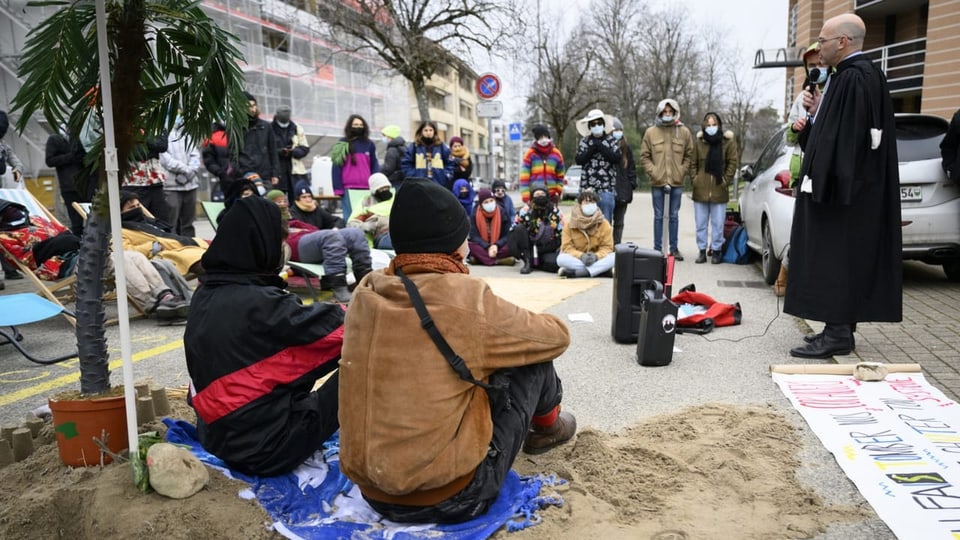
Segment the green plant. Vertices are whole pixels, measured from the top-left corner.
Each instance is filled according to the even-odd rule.
[[[191,0],[106,0],[106,26],[113,105],[112,110],[120,180],[128,171],[134,149],[150,136],[162,136],[172,127],[178,112],[183,116],[182,130],[190,141],[199,142],[208,136],[213,121],[226,120],[231,145],[240,140],[240,129],[246,125],[247,100],[243,92],[243,74],[238,64],[243,58],[234,45],[236,38],[222,29]],[[61,8],[37,26],[28,38],[19,68],[22,86],[12,101],[13,109],[22,112],[16,128],[22,133],[31,114],[40,112],[52,127],[66,123],[75,135],[92,115],[102,122],[103,108],[101,96],[95,0],[30,2],[27,8],[52,7]],[[99,190],[84,232],[77,271],[77,330],[81,394],[98,394],[110,389],[103,309],[103,277],[108,254],[109,220],[106,189]],[[99,171],[100,188],[106,187],[103,133],[85,158],[87,166]]]

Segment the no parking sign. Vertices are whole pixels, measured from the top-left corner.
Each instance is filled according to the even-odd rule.
[[[492,73],[485,73],[478,77],[475,88],[479,98],[489,100],[494,98],[501,92],[501,82],[498,76]]]

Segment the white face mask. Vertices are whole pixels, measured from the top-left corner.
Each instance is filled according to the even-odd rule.
[[[718,126],[707,126],[704,131],[707,135],[712,136],[716,135],[718,131]]]
[[[623,132],[621,131],[614,131],[611,135],[615,138],[613,139],[619,140],[622,138],[623,134]]]
[[[595,214],[598,208],[596,203],[585,203],[581,205],[581,211],[585,216],[589,217]]]
[[[603,134],[604,132],[604,126],[594,126],[590,128],[590,133],[595,136],[599,136]]]
[[[537,143],[541,146],[545,146],[549,145],[552,141],[552,139],[548,137],[544,137],[539,139],[538,139]]]
[[[663,123],[669,123],[673,122],[674,119],[673,115],[663,115],[662,114],[661,119]]]
[[[285,128],[289,126],[290,124],[290,122],[284,122],[278,121],[277,123],[280,127]]]
[[[494,201],[488,201],[490,202],[485,202],[481,205],[483,210],[488,213],[490,213],[494,211],[496,207],[496,202]]]
[[[384,136],[381,141],[385,144],[389,144],[389,143],[392,139],[389,137]]]

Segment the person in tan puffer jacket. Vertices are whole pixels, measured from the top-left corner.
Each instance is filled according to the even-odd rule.
[[[724,223],[729,195],[729,188],[738,167],[737,148],[733,131],[723,131],[722,120],[716,112],[710,112],[705,115],[702,128],[696,135],[691,173],[693,177],[693,197],[695,209],[696,236],[699,252],[696,264],[705,263],[709,254],[713,265],[723,261],[721,250],[724,240]],[[711,233],[708,238],[708,225]]]

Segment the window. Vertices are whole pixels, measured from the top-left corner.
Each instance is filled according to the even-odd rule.
[[[788,27],[788,46],[793,47],[798,46],[797,41],[798,24],[799,14],[799,3],[794,3],[791,8],[790,11]],[[805,46],[808,44],[801,44],[801,46]]]
[[[428,98],[429,107],[436,109],[443,110],[447,110],[446,105],[446,99],[444,95],[440,93],[434,91],[430,91]]]
[[[474,134],[472,130],[466,129],[461,129],[461,137],[464,141],[465,145],[469,148],[476,148],[473,144]]]
[[[473,108],[470,103],[465,101],[461,100],[459,106],[460,104],[460,117],[465,119],[472,120],[473,118]]]
[[[473,79],[466,74],[461,73],[459,77],[459,84],[461,89],[469,92],[473,92],[474,88],[474,83]]]

